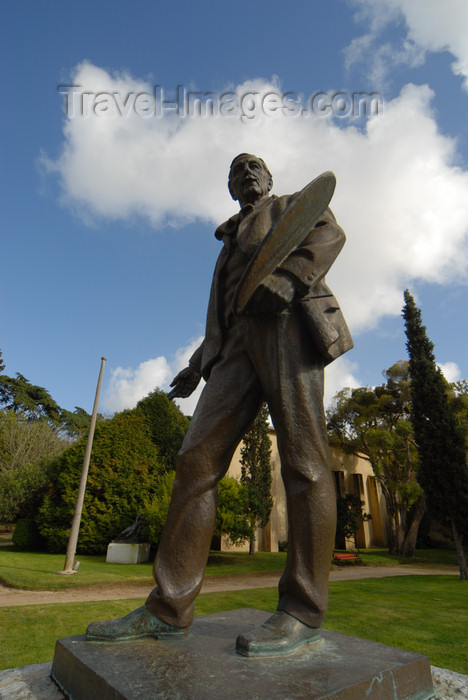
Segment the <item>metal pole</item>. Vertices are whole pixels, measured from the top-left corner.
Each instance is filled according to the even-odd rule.
[[[83,463],[81,476],[77,499],[69,538],[64,568],[60,573],[65,574],[71,574],[76,573],[73,567],[77,544],[86,485],[92,446],[96,422],[103,371],[106,358],[102,357],[94,404]]]

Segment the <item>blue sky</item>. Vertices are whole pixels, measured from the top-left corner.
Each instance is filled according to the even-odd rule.
[[[334,170],[338,181],[332,207],[348,236],[347,245],[328,278],[353,329],[356,348],[327,371],[327,398],[344,385],[371,385],[382,382],[381,371],[407,355],[400,311],[406,286],[415,294],[439,361],[450,379],[468,378],[466,311],[468,304],[468,5],[460,0],[335,0],[326,4],[300,0],[212,1],[63,3],[62,1],[1,3],[2,86],[1,115],[2,270],[3,284],[0,343],[8,375],[20,372],[32,382],[46,387],[62,407],[91,410],[101,355],[107,356],[100,410],[110,412],[131,406],[155,386],[166,388],[202,335],[211,276],[220,245],[212,235],[217,225],[237,210],[225,187],[230,159],[245,149],[265,158],[274,176],[274,192],[281,195],[301,188],[323,170]],[[95,95],[117,95],[128,106],[138,93],[152,95],[157,84],[167,100],[174,99],[178,84],[187,90],[235,95],[240,104],[244,96],[293,93],[297,105],[307,108],[310,96],[377,92],[384,108],[370,118],[315,113],[306,117],[282,112],[202,116],[178,115],[165,107],[161,116],[137,114],[133,107],[127,117],[99,108]],[[89,116],[66,114],[64,97],[57,85],[77,85],[92,96]],[[194,400],[180,404],[191,414]]]

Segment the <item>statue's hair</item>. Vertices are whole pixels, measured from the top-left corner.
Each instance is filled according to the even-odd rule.
[[[232,188],[232,170],[235,163],[238,159],[245,157],[252,157],[257,159],[262,165],[265,171],[268,175],[270,180],[270,190],[273,183],[273,179],[271,173],[263,159],[259,157],[252,154],[246,153],[239,153],[232,161],[230,167],[228,179],[228,188],[231,195],[233,199],[237,199],[236,198],[233,193]]]

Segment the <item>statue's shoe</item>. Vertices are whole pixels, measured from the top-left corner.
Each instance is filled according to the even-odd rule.
[[[250,632],[239,636],[236,642],[236,652],[242,655],[252,657],[278,656],[291,654],[306,645],[313,644],[321,639],[321,628],[313,628],[308,626],[292,616],[282,611],[278,611],[264,623]]]
[[[186,629],[170,625],[160,620],[149,612],[143,606],[122,617],[114,620],[102,622],[94,622],[89,624],[86,633],[86,639],[93,641],[107,641],[112,642],[129,641],[145,637],[160,638],[176,635],[180,635],[186,633]]]

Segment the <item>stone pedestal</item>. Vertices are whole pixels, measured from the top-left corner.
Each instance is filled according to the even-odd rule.
[[[322,641],[287,657],[258,659],[242,657],[235,653],[235,639],[239,633],[265,621],[270,614],[257,610],[243,609],[196,618],[187,636],[157,641],[150,639],[115,644],[86,641],[84,635],[62,639],[57,642],[51,675],[66,694],[76,700],[147,700],[152,699],[228,700],[276,698],[287,699],[380,700],[425,700],[434,696],[429,659],[419,654],[324,630]]]
[[[108,545],[106,560],[107,563],[138,564],[148,561],[150,552],[150,543],[121,543],[113,542]]]

